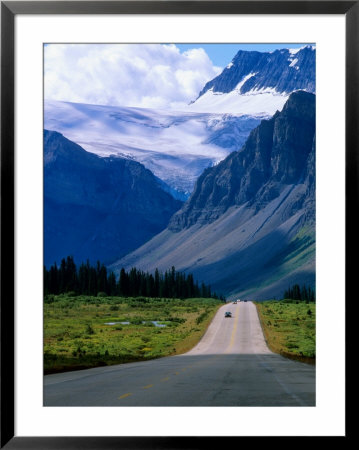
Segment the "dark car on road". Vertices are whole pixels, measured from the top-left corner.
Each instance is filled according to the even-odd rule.
[[[226,312],[225,313],[225,317],[227,318],[228,317],[232,317],[232,313],[228,311]]]

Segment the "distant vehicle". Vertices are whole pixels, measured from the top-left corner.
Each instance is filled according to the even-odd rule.
[[[237,301],[234,301],[233,304],[237,304]]]
[[[247,302],[247,300],[244,300],[244,302]]]
[[[232,317],[232,313],[228,311],[226,313],[225,311],[225,315],[226,319],[228,316],[229,318]]]

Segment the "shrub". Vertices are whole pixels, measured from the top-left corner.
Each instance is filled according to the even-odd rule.
[[[131,319],[131,324],[136,325],[140,325],[142,324],[142,320],[138,319],[133,319],[132,321]]]
[[[207,316],[207,312],[205,312],[203,313],[197,317],[196,322],[198,324],[200,324]]]
[[[44,302],[48,304],[54,303],[55,300],[54,295],[47,295],[46,297],[45,295]]]
[[[186,322],[186,319],[184,318],[177,317],[174,317],[170,318],[170,322],[171,321],[178,323],[182,323]],[[202,314],[207,315],[208,312],[206,311],[206,312]]]
[[[89,324],[87,324],[86,330],[86,334],[91,335],[95,334],[95,332],[91,325]]]
[[[136,297],[136,300],[139,302],[144,303],[148,303],[149,301],[149,299],[145,297],[139,296],[141,297]]]
[[[57,355],[55,354],[50,353],[46,352],[45,351],[44,357],[44,361],[47,362],[52,361],[56,361],[57,359]]]
[[[290,349],[298,349],[299,347],[296,343],[292,342],[290,342],[287,344],[287,348]]]

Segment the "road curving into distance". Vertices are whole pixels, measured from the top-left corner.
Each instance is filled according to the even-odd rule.
[[[310,365],[287,359],[270,351],[265,342],[255,306],[252,302],[241,302],[237,304],[227,304],[220,308],[200,342],[190,351],[182,355],[163,358],[144,362],[131,363],[44,376],[44,406],[315,406],[315,367]],[[224,318],[225,311],[232,311],[232,318]]]

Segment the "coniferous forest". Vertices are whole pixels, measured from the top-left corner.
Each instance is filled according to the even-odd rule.
[[[122,268],[118,280],[112,271],[108,272],[107,268],[98,261],[96,266],[92,266],[88,261],[77,267],[72,256],[62,259],[60,266],[55,263],[48,269],[44,266],[44,295],[70,293],[77,295],[135,297],[142,296],[146,297],[185,298],[204,297],[225,300],[224,296],[219,296],[206,284],[195,281],[192,274],[187,274],[176,271],[174,266],[163,274],[156,269],[154,275],[132,268],[127,272]]]
[[[305,301],[315,302],[315,292],[309,285],[308,287],[304,285],[302,286],[298,286],[300,285],[296,284],[284,291],[283,298],[284,299],[302,300]]]

